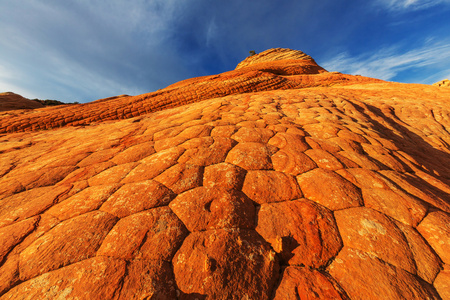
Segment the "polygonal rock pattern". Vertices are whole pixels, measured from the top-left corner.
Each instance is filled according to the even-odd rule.
[[[176,254],[173,260],[175,278],[180,289],[185,293],[194,293],[202,295],[207,295],[213,299],[221,298],[226,299],[246,298],[251,299],[268,299],[278,277],[278,263],[275,253],[270,247],[256,232],[247,230],[213,230],[191,233]]]
[[[421,222],[417,228],[418,230],[440,257],[445,264],[450,264],[450,214],[440,211],[435,211],[437,212],[432,212]]]
[[[313,270],[303,267],[296,267],[288,266],[283,273],[283,278],[279,286],[273,299],[275,300],[294,299],[346,299],[346,298],[342,291],[335,282],[319,271],[314,269]]]
[[[302,265],[311,268],[318,268],[327,264],[327,262],[337,254],[343,245],[335,222],[331,211],[313,202],[305,200],[296,200],[277,203],[262,204],[258,216],[258,223],[256,230],[264,239],[271,243],[273,249],[278,253],[285,264],[290,265]]]
[[[72,263],[77,262],[95,256],[97,250],[105,237],[117,221],[115,216],[105,213],[96,211],[79,216],[66,221],[59,224],[38,239],[20,253],[20,259],[19,263],[21,280],[25,280]]]
[[[249,171],[246,176],[242,190],[252,200],[259,204],[292,200],[299,198],[303,195],[302,194],[298,185],[293,176],[287,175],[283,173],[274,171]]]
[[[449,265],[445,265],[444,269],[442,270],[436,278],[434,285],[440,296],[445,300],[450,299],[450,267]]]
[[[123,218],[116,224],[105,238],[101,246],[97,251],[97,255],[114,257],[125,259],[139,259],[165,261],[171,260],[176,250],[181,244],[188,232],[183,224],[173,213],[168,207],[161,207],[148,210]],[[158,248],[160,251],[153,251]]]
[[[416,273],[416,268],[410,248],[407,241],[402,233],[388,217],[374,210],[367,208],[359,207],[336,211],[335,214],[336,220],[341,234],[344,245],[356,249],[362,250],[381,259],[386,262],[399,267],[411,273]]]
[[[329,273],[346,292],[351,299],[439,299],[439,295],[431,285],[419,279],[410,273],[402,269],[389,264],[366,252],[350,248],[344,247],[344,248],[329,267]],[[367,276],[369,272],[372,276]]]
[[[189,231],[201,231],[213,229],[232,228],[254,228],[255,208],[252,202],[243,193],[235,192],[230,192],[216,188],[197,187],[181,194],[171,202],[169,206],[187,227]]]
[[[313,200],[332,210],[338,210],[362,205],[362,198],[361,193],[357,187],[336,173],[326,169],[318,168],[298,176],[297,175],[297,180],[306,198]]]
[[[430,86],[390,83],[370,78],[327,72],[302,52],[285,49],[272,49],[248,58],[234,70],[223,74],[185,80],[153,93],[103,99],[87,104],[0,112],[0,299],[372,299],[449,299],[450,183],[450,89]]]

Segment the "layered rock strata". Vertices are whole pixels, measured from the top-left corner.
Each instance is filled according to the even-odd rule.
[[[5,93],[0,93],[0,112],[7,111],[22,109],[29,109],[42,108],[45,106],[40,103],[35,101],[30,100],[19,95],[11,92],[3,92]]]
[[[22,112],[3,117],[0,152],[0,299],[143,299],[449,299],[450,255],[450,90],[432,86],[390,83],[372,79],[327,72],[317,66],[314,74],[301,74],[302,67],[313,60],[294,51],[275,49],[248,59],[236,71],[182,82],[156,93],[132,97],[124,97],[64,108],[39,109],[33,113]],[[51,126],[66,113],[75,119],[51,130],[31,131]],[[296,69],[296,75],[280,75],[267,71],[270,65],[274,69]],[[120,106],[130,114],[107,115]],[[158,106],[155,112],[144,108],[151,103]]]

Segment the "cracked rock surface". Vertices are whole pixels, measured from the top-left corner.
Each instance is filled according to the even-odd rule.
[[[246,59],[232,72],[186,80],[154,93],[98,100],[88,104],[51,108],[0,112],[0,299],[377,299],[450,299],[450,89],[432,86],[394,83],[358,76],[327,72],[303,52],[284,49],[272,49]]]

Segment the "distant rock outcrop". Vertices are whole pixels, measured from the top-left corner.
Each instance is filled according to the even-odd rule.
[[[443,80],[433,84],[435,86],[446,87],[450,87],[450,81],[449,79],[445,79]]]
[[[383,82],[380,80],[366,77],[347,75],[334,72],[329,72],[317,65],[311,57],[299,51],[278,48],[276,49],[268,50],[248,58],[234,70],[220,74],[189,79],[181,81],[155,92],[136,96],[128,96],[124,95],[100,100],[89,103],[60,108],[56,107],[33,113],[23,112],[18,112],[12,117],[3,120],[0,124],[0,132],[16,132],[57,128],[65,126],[83,126],[108,120],[125,119],[201,101],[233,94],[243,94],[261,91],[293,89],[323,86],[357,84],[355,83]],[[109,105],[104,105],[106,100]]]
[[[450,299],[450,90],[427,85],[403,84],[325,71],[302,52],[275,48],[248,58],[236,70],[217,75],[185,80],[155,93],[102,99],[88,104],[10,112],[0,115],[0,299],[19,299]]]
[[[281,48],[276,48],[267,50],[256,55],[253,55],[248,57],[237,65],[236,70],[257,70],[264,71],[280,75],[291,75],[314,74],[328,72],[317,64],[313,59],[313,58],[301,51]]]
[[[17,94],[10,92],[6,92],[4,93],[0,93],[0,112],[3,111],[15,110],[22,109],[29,109],[40,108],[44,107],[44,105],[35,101],[25,98]]]

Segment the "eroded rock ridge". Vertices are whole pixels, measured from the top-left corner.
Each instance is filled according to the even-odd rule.
[[[391,83],[369,78],[326,72],[309,57],[298,51],[273,49],[245,60],[235,71],[183,81],[155,93],[106,99],[89,104],[13,113],[1,117],[0,161],[0,299],[413,299],[450,299],[450,90],[432,86]]]

